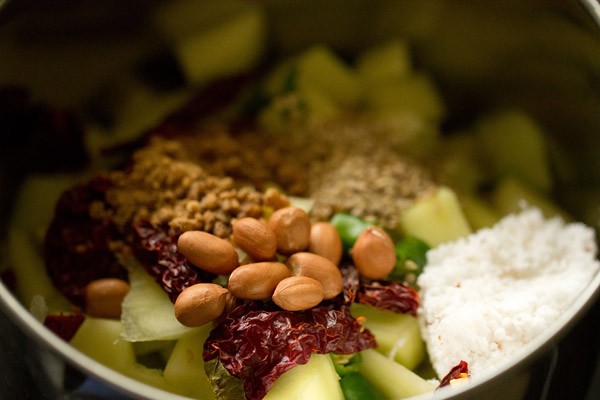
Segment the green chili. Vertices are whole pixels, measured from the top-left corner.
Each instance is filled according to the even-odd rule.
[[[361,353],[349,354],[350,355],[342,354],[336,354],[330,353],[330,356],[334,364],[335,369],[338,375],[342,377],[350,373],[358,372],[362,359]]]
[[[363,376],[357,372],[353,372],[341,377],[340,383],[345,400],[384,400],[385,396],[376,388]]]
[[[426,254],[430,247],[427,243],[415,237],[406,237],[397,242],[395,246],[397,261],[393,271],[388,276],[389,279],[396,280],[404,280],[410,283],[414,283],[419,274],[421,273],[427,261]]]
[[[351,248],[362,231],[373,224],[363,220],[358,217],[344,213],[336,213],[330,221],[337,230],[340,235],[344,248],[346,251]]]

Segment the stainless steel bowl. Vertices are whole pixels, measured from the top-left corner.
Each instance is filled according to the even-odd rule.
[[[270,27],[272,49],[285,55],[316,41],[328,43],[346,55],[386,37],[401,36],[411,40],[418,65],[433,73],[449,105],[449,125],[457,124],[491,108],[512,105],[524,108],[538,119],[563,151],[564,162],[558,171],[557,201],[579,218],[597,228],[600,215],[600,5],[595,0],[570,1],[483,1],[477,2],[433,0],[411,1],[353,1],[343,0],[294,2],[265,0]],[[0,84],[26,84],[40,100],[86,113],[105,82],[117,82],[119,77],[168,47],[168,41],[149,28],[148,18],[161,1],[136,1],[72,2],[65,0],[43,5],[31,0],[0,5]],[[439,391],[434,398],[580,398],[597,399],[600,339],[600,329],[595,322],[600,315],[600,274],[596,275],[567,311],[521,353],[502,362],[493,374],[479,377],[470,384],[452,391]],[[139,399],[182,399],[120,375],[80,353],[45,329],[4,285],[0,284],[0,335],[7,336],[0,339],[0,387],[4,398],[45,397],[52,398],[85,397],[74,389],[84,378],[91,378],[113,396],[121,395]],[[43,153],[18,153],[2,135],[1,125],[0,218],[3,229],[10,219],[15,191],[21,179],[44,162],[22,162],[22,155],[43,157]],[[2,229],[0,237],[4,243],[6,231]]]

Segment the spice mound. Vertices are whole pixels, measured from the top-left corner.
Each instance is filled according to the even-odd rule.
[[[265,207],[276,209],[289,204],[287,197],[273,188],[261,193],[251,186],[237,185],[232,178],[211,175],[191,159],[180,142],[156,137],[145,147],[133,154],[132,161],[125,169],[101,174],[64,193],[58,205],[55,216],[46,236],[44,254],[49,275],[61,292],[77,305],[83,305],[84,287],[92,281],[104,278],[126,279],[126,273],[115,254],[133,249],[147,270],[173,299],[185,288],[210,277],[192,266],[177,251],[176,242],[179,235],[188,230],[199,230],[230,240],[233,220],[247,217],[262,218]]]
[[[177,138],[187,152],[178,151],[178,156],[192,160],[212,175],[232,177],[236,182],[245,182],[262,191],[274,184],[289,195],[313,199],[315,203],[310,215],[316,220],[328,220],[337,212],[347,212],[370,222],[375,222],[387,228],[396,229],[398,224],[398,215],[420,198],[430,193],[436,186],[429,171],[409,156],[409,148],[402,135],[390,133],[390,127],[367,117],[356,116],[347,120],[318,124],[299,132],[290,132],[285,135],[249,130],[234,135],[219,125],[203,126],[201,134],[183,135]]]
[[[175,235],[194,229],[212,233],[222,238],[231,236],[231,222],[234,218],[253,217],[261,217],[263,213],[262,206],[276,206],[287,205],[287,199],[277,191],[271,190],[263,194],[251,187],[237,184],[230,177],[213,175],[208,172],[189,155],[182,142],[155,137],[150,141],[149,145],[134,154],[131,166],[127,170],[111,172],[110,177],[113,186],[107,190],[106,201],[92,204],[91,212],[94,217],[108,218],[122,231],[145,220],[157,227],[166,224]]]

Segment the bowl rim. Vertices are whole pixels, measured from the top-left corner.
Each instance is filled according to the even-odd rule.
[[[50,350],[53,355],[65,361],[82,372],[87,376],[99,381],[106,385],[136,399],[143,399],[152,400],[156,399],[173,400],[183,400],[189,398],[159,389],[129,377],[110,368],[87,356],[56,335],[33,316],[6,286],[3,282],[0,282],[0,307],[21,330],[38,345],[45,349]]]
[[[579,3],[586,9],[587,13],[594,21],[597,26],[600,27],[600,3],[596,0],[579,0]]]

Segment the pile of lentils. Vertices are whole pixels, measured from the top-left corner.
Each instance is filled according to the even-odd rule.
[[[289,205],[289,199],[279,191],[273,188],[260,192],[247,185],[240,185],[231,177],[213,175],[188,157],[182,142],[155,137],[151,140],[147,146],[134,153],[130,166],[124,170],[110,172],[109,176],[112,186],[107,190],[105,202],[98,201],[90,205],[90,214],[97,219],[108,219],[123,231],[141,221],[148,221],[157,227],[168,225],[172,234],[176,236],[188,230],[202,230],[226,239],[232,235],[231,222],[235,219],[247,217],[261,218],[265,207],[276,209]]]
[[[405,155],[410,138],[389,132],[395,128],[366,118],[357,118],[317,125],[284,134],[272,134],[250,130],[233,134],[224,126],[214,124],[200,128],[195,134],[182,136],[176,139],[182,144],[182,152],[177,157],[195,162],[212,175],[230,177],[237,182],[249,184],[261,191],[273,186],[279,188],[288,195],[309,198],[315,201],[310,218],[323,221],[329,220],[336,212],[346,212],[391,229],[397,228],[399,214],[417,199],[428,194],[436,187],[429,171]]]

